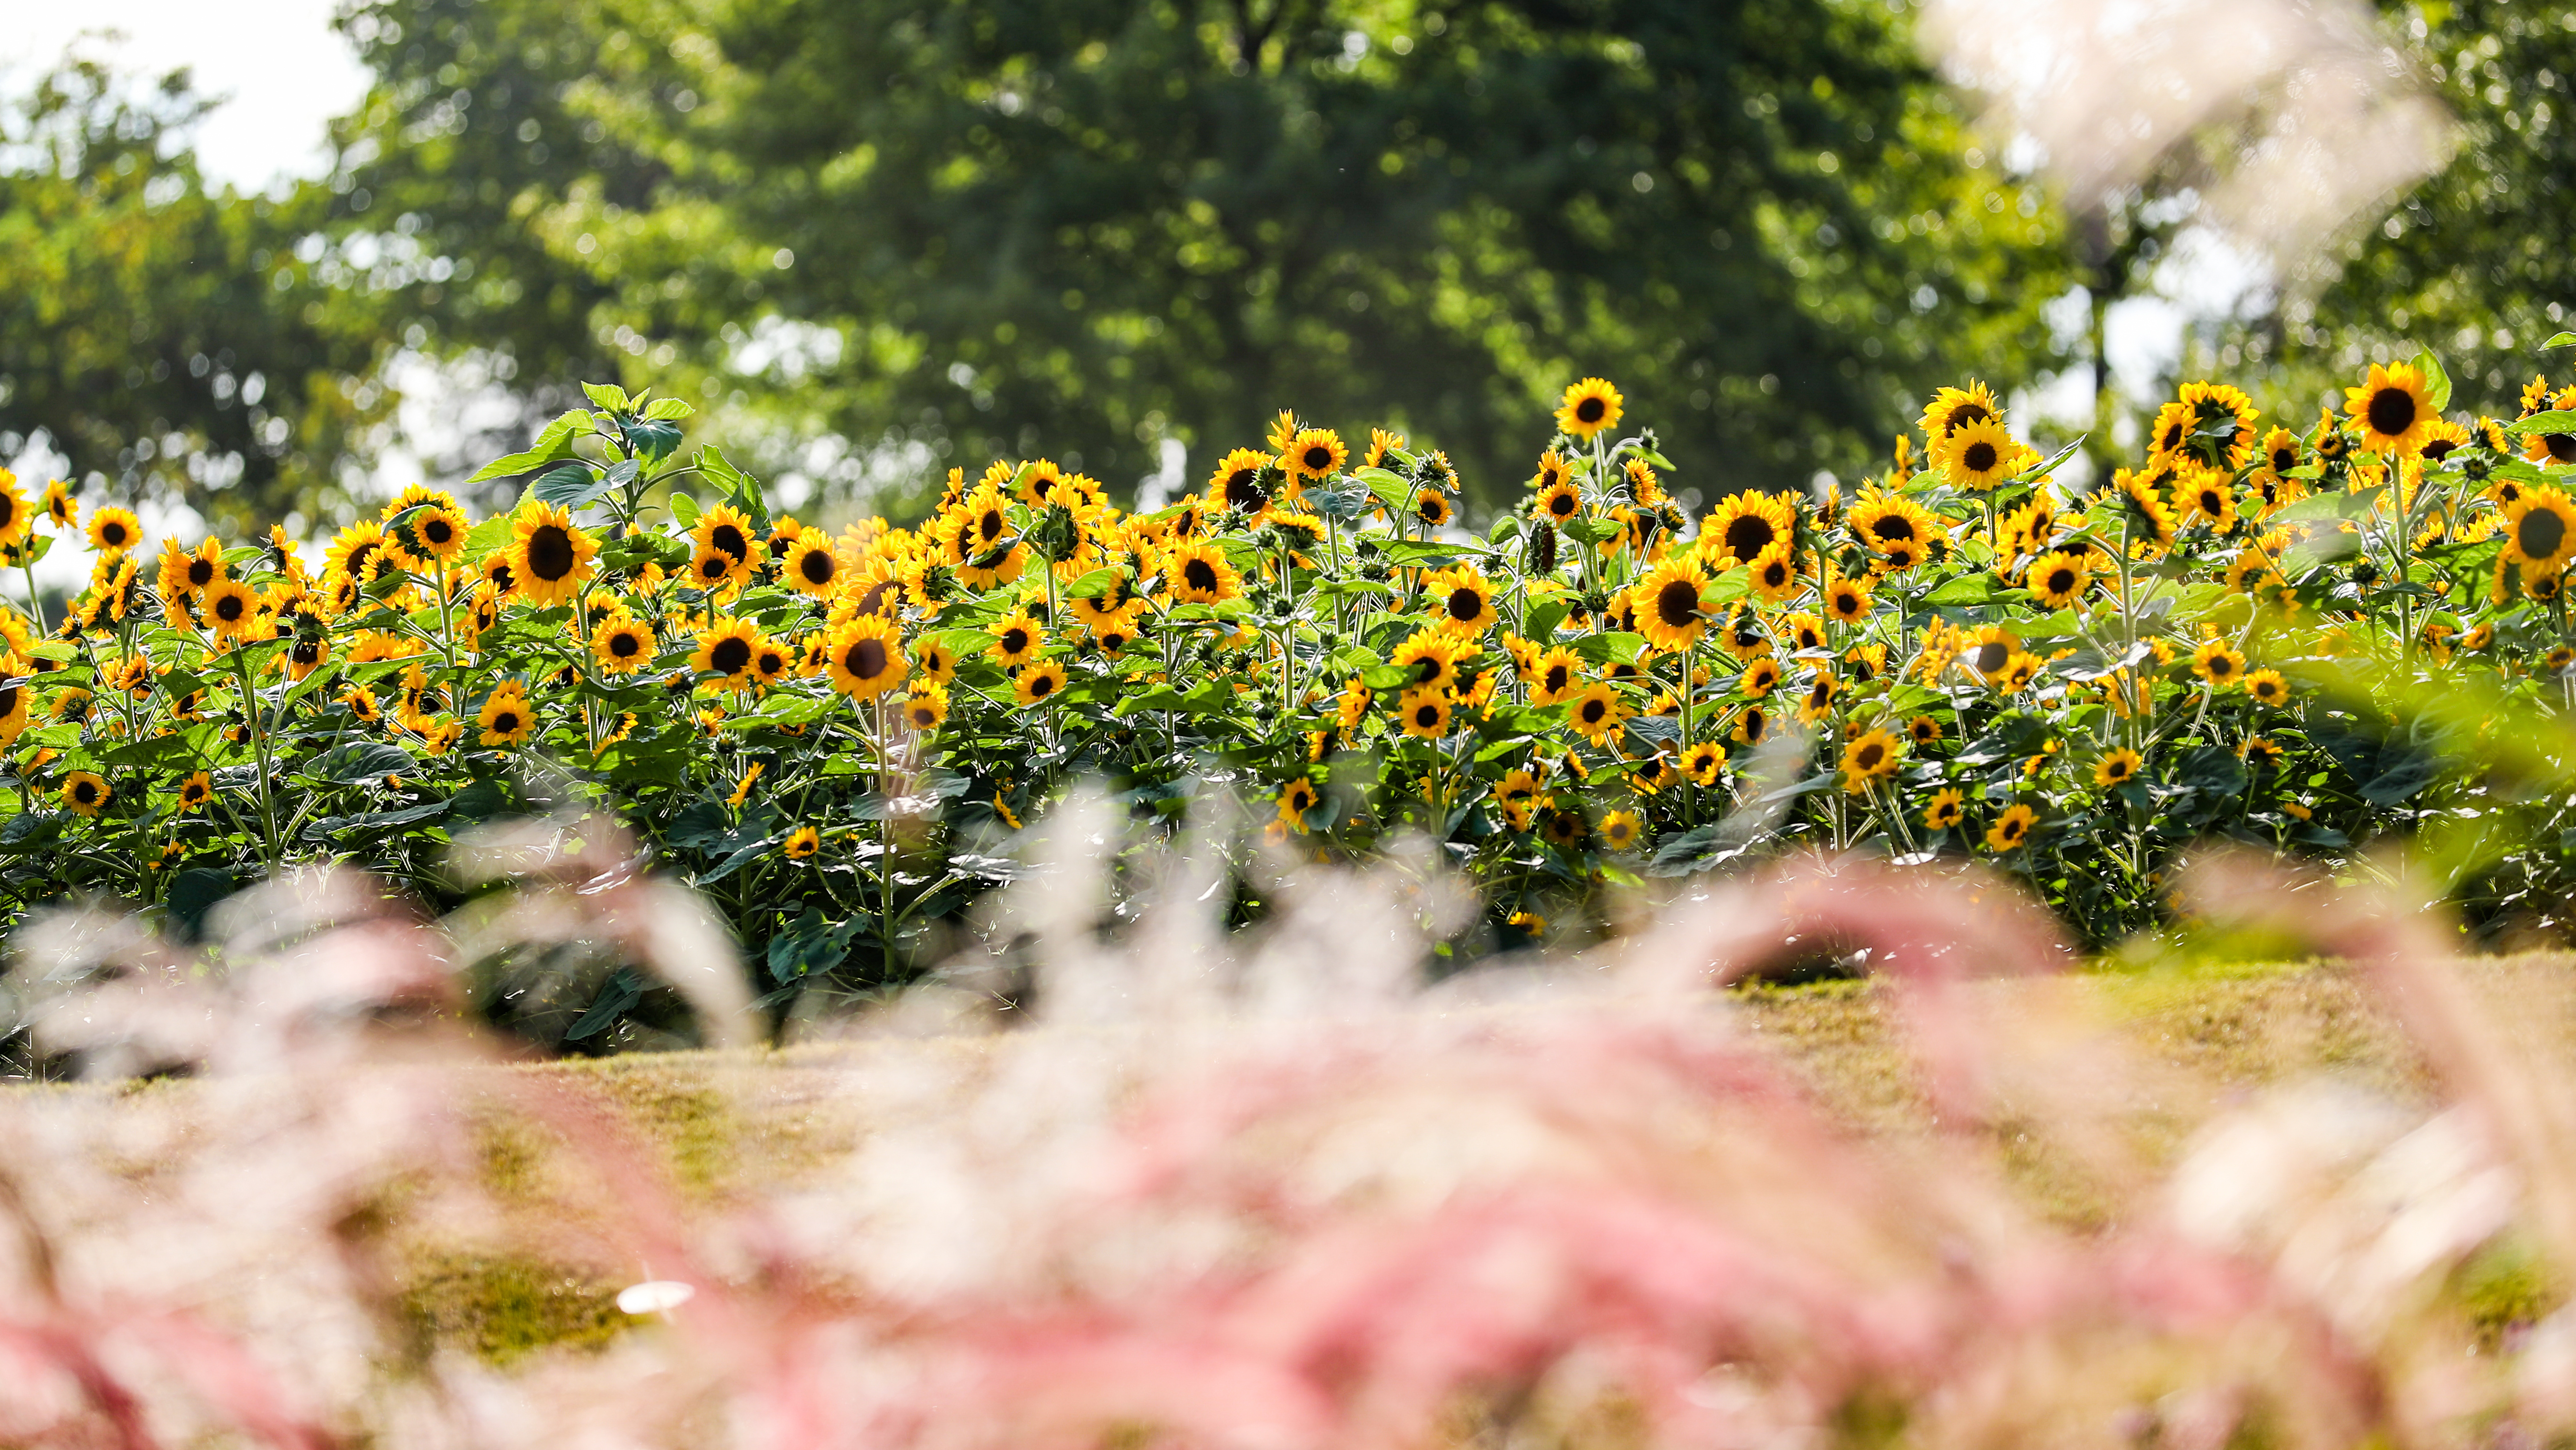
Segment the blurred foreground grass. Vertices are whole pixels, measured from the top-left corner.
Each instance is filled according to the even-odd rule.
[[[928,1071],[970,1079],[990,1069],[997,1035],[883,1037],[770,1052],[678,1052],[535,1064],[507,1070],[579,1081],[662,1155],[673,1182],[713,1199],[752,1189],[776,1192],[823,1179],[870,1130],[871,1078]],[[2402,1035],[2346,969],[2332,963],[2195,960],[2073,978],[2077,991],[2148,1055],[2232,1095],[2321,1071],[2406,1101],[2430,1101],[2429,1082]],[[400,1301],[411,1330],[424,1341],[507,1363],[541,1347],[603,1345],[634,1321],[614,1307],[620,1281],[592,1272],[423,1244]],[[1889,988],[1871,980],[1749,987],[1727,994],[1744,1027],[1771,1044],[1839,1118],[1863,1134],[1918,1133],[1928,1128],[1911,1060],[1901,1051]],[[2533,1321],[2559,1300],[2536,1255],[2511,1239],[2486,1250],[2462,1272],[2460,1291],[2490,1341]],[[2576,955],[2536,953],[2464,962],[2487,995],[2576,1024]],[[2099,1211],[2046,1156],[2005,1143],[2005,1158],[2035,1210],[2078,1228],[2099,1222]],[[501,1192],[544,1164],[544,1144],[516,1123],[488,1124],[490,1177]],[[2132,1104],[2150,1140],[2178,1149],[2198,1123],[2159,1104]],[[2008,999],[2027,987],[2003,981],[1985,989]],[[2013,1136],[2008,1120],[1989,1130]]]

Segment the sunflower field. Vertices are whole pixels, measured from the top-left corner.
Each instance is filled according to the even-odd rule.
[[[1942,389],[1879,475],[1848,493],[1737,491],[1685,509],[1669,462],[1604,379],[1571,385],[1520,501],[1473,533],[1448,459],[1381,430],[1353,439],[1287,414],[1173,506],[1125,513],[1091,479],[1040,460],[955,472],[930,518],[826,532],[768,512],[759,486],[713,447],[681,451],[687,405],[606,387],[468,484],[521,483],[517,506],[477,521],[447,492],[415,487],[316,550],[293,539],[146,543],[134,513],[0,484],[0,544],[38,614],[2,610],[0,885],[11,909],[74,895],[153,904],[184,925],[236,886],[299,862],[354,861],[437,897],[446,843],[476,822],[578,806],[607,809],[728,914],[775,1003],[817,986],[860,991],[919,971],[977,896],[1013,873],[1012,835],[1070,783],[1097,779],[1138,819],[1175,828],[1219,796],[1256,804],[1272,849],[1336,859],[1427,836],[1480,888],[1486,912],[1463,953],[1603,930],[1609,892],[1804,843],[1930,862],[1981,856],[2026,878],[2090,941],[2106,941],[2169,913],[2160,874],[2190,842],[2218,835],[2354,861],[2377,839],[2475,823],[2450,886],[2480,920],[2550,927],[2576,854],[2567,782],[2507,747],[2570,707],[2576,640],[2561,585],[2576,547],[2576,504],[2555,480],[2576,458],[2576,392],[2534,379],[2518,419],[2451,419],[2438,360],[2378,366],[2306,427],[2270,422],[2234,387],[2195,382],[2160,410],[2144,455],[2078,497],[2013,433],[1989,388]],[[35,560],[86,545],[90,580],[58,620],[36,603]],[[628,981],[584,1014],[592,1032],[637,1000]]]

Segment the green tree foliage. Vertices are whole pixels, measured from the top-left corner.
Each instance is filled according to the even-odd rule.
[[[2392,26],[2415,37],[2420,76],[2451,110],[2462,130],[2462,144],[2450,164],[2347,244],[2339,272],[2312,307],[2265,325],[2281,342],[2288,377],[2320,395],[2368,357],[2403,356],[2419,342],[2442,352],[2457,386],[2453,406],[2512,416],[2520,386],[2539,368],[2538,347],[2561,328],[2576,297],[2576,262],[2562,239],[2576,221],[2576,150],[2576,5],[2522,0],[2422,0],[2381,6]],[[2568,383],[2563,365],[2552,381]]]
[[[153,495],[178,499],[229,527],[302,509],[308,516],[331,506],[340,466],[359,459],[390,400],[369,381],[382,352],[346,290],[325,287],[292,247],[323,220],[312,201],[279,201],[206,190],[185,141],[204,105],[181,71],[146,89],[124,85],[94,61],[58,67],[23,96],[0,105],[0,457],[13,456],[41,431],[79,479],[102,480],[119,503]]]
[[[967,464],[1048,444],[1116,483],[1147,472],[1160,436],[1190,441],[1200,468],[1286,405],[1335,422],[1387,417],[1450,451],[1489,498],[1530,471],[1529,405],[1583,372],[1609,375],[1659,419],[1675,455],[1716,461],[1685,481],[1706,490],[1798,482],[1811,468],[1859,466],[1925,387],[1964,371],[2026,368],[2038,303],[2065,286],[2051,212],[1981,156],[1888,5],[1845,0],[1607,0],[1598,4],[1018,0],[966,7],[895,0],[378,0],[347,22],[381,84],[344,134],[343,226],[388,209],[419,219],[425,246],[477,260],[477,279],[421,313],[444,343],[513,351],[523,380],[569,377],[605,348],[632,374],[686,372],[707,399],[736,396],[725,370],[770,317],[830,339],[764,379],[784,432],[928,445],[913,457]]]

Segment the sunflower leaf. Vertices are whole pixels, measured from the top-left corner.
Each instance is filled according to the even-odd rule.
[[[2555,349],[2563,346],[2576,345],[2576,332],[2561,331],[2548,339],[2543,345],[2543,350]]]
[[[2412,363],[2427,379],[2427,399],[2436,414],[2447,408],[2452,394],[2452,383],[2447,371],[2429,348],[2419,349]]]
[[[596,431],[595,421],[587,411],[575,409],[562,414],[545,428],[526,451],[501,458],[485,465],[466,480],[468,485],[529,473],[544,465],[575,457],[573,440]]]
[[[2554,410],[2533,415],[2505,426],[2508,432],[2518,435],[2576,433],[2576,411]]]

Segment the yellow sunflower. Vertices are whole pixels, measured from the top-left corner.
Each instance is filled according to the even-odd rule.
[[[1901,765],[1902,747],[1898,737],[1885,728],[1871,729],[1850,741],[1844,751],[1840,764],[1847,792],[1864,793],[1873,782],[1893,775]]]
[[[1430,575],[1424,579],[1425,601],[1432,611],[1436,627],[1458,635],[1477,635],[1494,625],[1499,617],[1493,605],[1491,585],[1477,570],[1462,565]]]
[[[1305,819],[1319,802],[1320,797],[1312,781],[1301,776],[1290,781],[1279,793],[1276,799],[1278,819],[1292,830],[1302,833],[1307,829]]]
[[[223,638],[237,640],[249,638],[258,623],[259,599],[255,592],[240,581],[226,577],[217,579],[204,591],[202,612],[208,626]]]
[[[785,548],[780,575],[791,588],[813,597],[829,597],[841,582],[844,570],[830,538],[818,530],[806,529],[798,532]]]
[[[1872,595],[1867,580],[1839,577],[1828,582],[1823,596],[1826,613],[1843,624],[1858,624],[1865,620],[1873,608]]]
[[[1889,569],[1902,572],[1926,560],[1935,539],[1946,537],[1946,530],[1928,510],[1909,499],[1872,489],[1853,505],[1846,519],[1851,535],[1868,548],[1884,556]]]
[[[1701,594],[1710,580],[1696,560],[1687,554],[1675,554],[1656,566],[1633,591],[1637,629],[1653,647],[1670,654],[1685,651],[1697,644],[1707,629],[1708,620],[1701,607]]]
[[[1618,390],[1606,380],[1596,377],[1586,377],[1568,386],[1555,415],[1560,430],[1578,441],[1589,442],[1604,430],[1615,427],[1622,416],[1624,400]]]
[[[71,486],[65,480],[55,479],[48,482],[42,501],[43,511],[58,528],[68,530],[76,528],[79,522],[79,506]]]
[[[1024,612],[1017,612],[1005,618],[993,627],[994,643],[988,651],[989,658],[1005,668],[1015,668],[1032,659],[1044,642],[1044,632],[1033,618]]]
[[[1541,655],[1527,681],[1532,703],[1543,706],[1557,704],[1573,696],[1585,683],[1581,659],[1570,649],[1556,646]]]
[[[1550,486],[1536,496],[1532,505],[1534,515],[1553,524],[1564,524],[1580,516],[1583,508],[1579,490],[1571,481],[1560,481]]]
[[[1786,540],[1767,548],[1751,562],[1750,581],[1755,592],[1767,603],[1780,604],[1797,592],[1801,578],[1799,566]]]
[[[2391,457],[2409,456],[2419,449],[2436,417],[2423,374],[2410,363],[2371,365],[2363,385],[2345,389],[2346,415],[2359,431],[2363,448]]]
[[[691,668],[700,675],[713,674],[729,684],[739,685],[749,681],[759,649],[766,641],[760,629],[749,620],[720,616],[696,634]]]
[[[947,689],[937,681],[924,679],[913,684],[902,705],[901,714],[906,724],[915,731],[924,734],[936,731],[944,722],[949,712],[950,702]]]
[[[915,642],[910,650],[913,667],[928,679],[944,685],[953,679],[956,666],[955,653],[944,642],[934,639],[922,639]]]
[[[2000,422],[1988,420],[1961,424],[1946,436],[1935,453],[1946,478],[1953,485],[1981,492],[1995,488],[2026,463],[2029,450],[2011,438]]]
[[[2214,688],[2230,687],[2240,682],[2244,674],[2244,656],[2228,646],[2223,639],[2212,638],[2202,642],[2194,651],[2192,669]]]
[[[2096,764],[2093,778],[2098,787],[2108,789],[2120,786],[2135,778],[2143,766],[2143,758],[2136,750],[2125,748],[2118,748],[2105,753]]]
[[[1965,813],[1963,792],[1956,788],[1945,788],[1937,791],[1922,813],[1922,821],[1927,829],[1938,831],[1955,828],[1963,821]]]
[[[2238,517],[2238,502],[2232,482],[2225,474],[2197,468],[2187,471],[2178,481],[2177,496],[2184,505],[2184,520],[2197,516],[2208,518],[2213,530],[2222,534],[2234,527]]]
[[[1682,753],[1679,766],[1681,773],[1702,787],[1718,785],[1729,754],[1723,746],[1715,742],[1701,742],[1690,747]]]
[[[1776,660],[1766,655],[1749,661],[1738,680],[1737,691],[1749,700],[1765,698],[1778,684],[1782,676],[1782,671]]]
[[[210,800],[213,792],[210,773],[200,769],[183,781],[178,794],[178,804],[183,811],[194,813]]]
[[[1326,479],[1339,472],[1347,458],[1347,448],[1334,430],[1309,428],[1297,433],[1280,459],[1280,465],[1292,482]]]
[[[826,645],[825,665],[835,689],[857,701],[872,699],[904,681],[910,666],[900,648],[899,630],[893,622],[878,616],[862,616],[846,622],[831,632]]]
[[[4,468],[0,468],[0,546],[14,546],[28,537],[37,514],[19,490],[15,474]]]
[[[1747,490],[1723,499],[1704,521],[1700,535],[1701,549],[1713,567],[1721,569],[1754,562],[1773,547],[1791,544],[1796,526],[1795,506],[1783,495]]]
[[[1459,662],[1473,651],[1471,643],[1449,636],[1436,628],[1419,629],[1393,652],[1390,662],[1414,671],[1413,687],[1447,689],[1457,684]]]
[[[1446,496],[1438,489],[1424,488],[1417,492],[1410,512],[1412,517],[1424,526],[1435,528],[1445,526],[1453,516],[1453,510]]]
[[[2554,576],[2564,569],[2572,553],[2576,553],[2576,505],[2566,492],[2552,486],[2528,487],[2517,500],[2504,511],[2506,541],[2501,558],[2521,566],[2527,575]]]
[[[804,825],[792,832],[783,843],[783,852],[789,859],[800,861],[811,858],[820,850],[821,839],[818,828],[812,825]]]
[[[1642,821],[1634,812],[1614,811],[1605,816],[1598,829],[1599,838],[1606,849],[1616,852],[1623,852],[1634,847],[1643,836]]]
[[[2026,844],[2037,823],[2037,812],[2028,804],[2016,804],[2004,811],[1989,828],[1985,838],[1986,849],[1997,852],[2007,852]]]
[[[1213,542],[1186,544],[1174,549],[1167,560],[1165,577],[1172,596],[1186,603],[1222,604],[1239,596],[1242,588],[1240,576],[1228,560],[1224,550]]]
[[[2245,687],[2250,697],[2260,704],[2270,707],[2278,707],[2287,703],[2289,691],[2285,677],[2278,670],[2264,669],[2252,672],[2245,677]],[[2481,646],[2469,645],[2473,649]]]
[[[1446,692],[1435,687],[1420,686],[1403,691],[1395,712],[1405,734],[1436,740],[1445,737],[1450,727],[1452,706]]]
[[[2077,602],[2090,583],[2093,559],[2091,554],[2061,550],[2045,555],[2032,564],[2026,577],[2026,586],[2038,600],[2052,608],[2062,608]]]
[[[1568,720],[1575,730],[1596,745],[1603,745],[1620,729],[1628,714],[1627,707],[1613,686],[1605,681],[1587,687],[1575,696],[1569,710]]]
[[[71,810],[84,817],[93,817],[113,799],[113,790],[101,776],[87,771],[74,771],[68,775],[59,796]]]
[[[102,507],[93,517],[88,529],[89,540],[95,549],[111,555],[124,553],[137,545],[141,537],[139,522],[131,511],[120,507]]]
[[[1273,463],[1272,455],[1257,450],[1239,448],[1230,452],[1218,463],[1206,486],[1207,506],[1213,513],[1236,512],[1251,516],[1256,522],[1265,517],[1272,498],[1261,476]]]
[[[601,623],[592,634],[592,649],[601,669],[612,674],[632,673],[650,663],[654,653],[653,636],[648,626],[624,614],[616,614]]]
[[[597,546],[587,533],[575,526],[567,509],[531,501],[515,520],[509,565],[516,594],[541,609],[570,601],[590,577]]]
[[[1014,680],[1014,693],[1021,706],[1032,706],[1052,697],[1061,691],[1065,683],[1066,673],[1062,665],[1042,660],[1020,670]]]
[[[1972,380],[1966,390],[1943,386],[1926,406],[1920,420],[1920,426],[1935,451],[1945,439],[1958,428],[1974,423],[2001,420],[1999,406],[1993,392],[1983,383]],[[1900,461],[1905,457],[1904,440],[1900,439]]]
[[[522,744],[532,736],[534,727],[533,712],[523,686],[518,681],[505,681],[488,695],[478,715],[478,720],[482,728],[478,743],[491,747]]]

